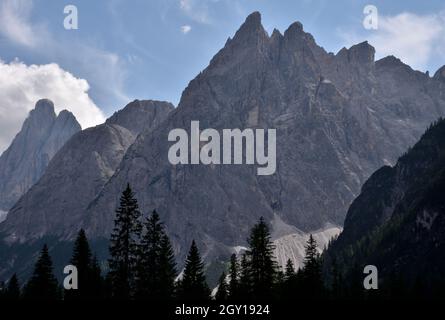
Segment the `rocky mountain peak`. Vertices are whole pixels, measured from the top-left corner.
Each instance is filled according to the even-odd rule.
[[[67,111],[63,111],[56,117],[53,102],[47,99],[41,99],[36,103],[35,108],[31,110],[20,131],[16,136],[9,147],[0,157],[0,210],[9,210],[12,205],[40,178],[47,166],[50,160],[72,135],[82,129],[73,114]]]
[[[123,109],[116,112],[105,122],[108,124],[116,124],[125,128],[136,135],[140,133],[148,127],[153,127],[157,125],[166,118],[167,114],[175,108],[170,102],[151,100],[134,100],[125,106]]]
[[[339,51],[336,57],[345,62],[355,64],[369,65],[374,63],[375,55],[375,48],[366,41],[352,46],[348,49],[344,48]]]
[[[289,36],[300,35],[303,31],[303,26],[301,22],[295,21],[297,22],[292,23],[285,32],[284,34],[285,36]]]
[[[233,38],[232,43],[243,44],[247,45],[258,44],[268,38],[267,33],[263,27],[261,21],[261,16],[259,12],[252,12],[246,19]]]
[[[33,122],[37,122],[37,124],[41,126],[47,124],[51,124],[54,120],[56,117],[53,101],[46,99],[42,99],[38,101],[37,102],[34,109],[30,111],[28,119],[32,121]]]

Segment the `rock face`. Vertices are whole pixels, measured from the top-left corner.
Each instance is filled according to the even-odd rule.
[[[349,204],[358,194],[362,184],[373,171],[385,164],[392,164],[408,146],[414,144],[430,123],[445,113],[444,89],[441,82],[411,68],[393,56],[374,62],[374,48],[365,42],[340,51],[337,55],[329,54],[316,44],[312,36],[304,31],[299,23],[292,24],[283,35],[276,31],[269,37],[263,28],[258,13],[253,13],[204,70],[188,86],[183,93],[179,106],[156,131],[140,135],[129,149],[117,171],[91,205],[83,226],[92,234],[107,236],[113,225],[113,211],[117,204],[117,196],[129,181],[134,187],[144,213],[156,208],[165,222],[181,261],[192,240],[196,238],[208,260],[227,253],[235,246],[244,245],[249,230],[261,215],[271,222],[276,215],[285,223],[306,232],[323,228],[326,223],[342,225]],[[188,132],[191,120],[199,120],[202,128],[256,128],[277,128],[277,172],[270,176],[257,176],[253,166],[238,165],[234,166],[171,165],[168,160],[168,134],[172,128],[183,128]],[[287,232],[275,233],[278,239]]]
[[[142,130],[149,130],[161,122],[174,107],[170,103],[153,101],[140,101],[136,100],[108,119],[104,124],[84,130],[74,135],[56,155],[41,178],[11,209],[5,222],[1,225],[0,229],[8,235],[7,242],[23,242],[27,240],[39,238],[49,234],[60,236],[65,239],[71,239],[77,232],[89,204],[100,192],[103,186],[114,173],[128,148]]]
[[[54,104],[50,101],[45,99],[37,102],[35,109],[31,111],[24,123],[21,130],[16,136],[8,149],[0,156],[0,209],[7,212],[15,202],[41,177],[49,162],[57,152],[73,134],[81,130],[80,126],[73,114],[65,110],[60,112],[57,117],[54,111]]]
[[[113,161],[113,166],[107,166],[103,155],[92,152],[102,146],[82,146],[89,150],[81,159],[93,158],[94,166],[79,165],[63,159],[75,137],[52,162],[46,176],[64,180],[64,185],[77,184],[72,188],[58,192],[45,177],[14,207],[10,216],[0,227],[2,238],[12,242],[33,240],[45,234],[68,238],[82,226],[86,229],[90,237],[108,237],[113,227],[114,213],[121,193],[127,183],[132,184],[144,214],[157,209],[174,244],[179,263],[183,260],[192,240],[196,239],[207,260],[227,255],[237,246],[244,246],[249,230],[262,215],[269,222],[277,218],[290,227],[273,230],[276,239],[287,235],[296,228],[304,233],[323,228],[328,224],[342,225],[348,206],[359,193],[362,184],[375,170],[385,164],[393,164],[406,148],[416,142],[430,122],[445,114],[445,89],[441,80],[413,70],[396,58],[390,57],[374,62],[374,48],[365,42],[340,51],[334,56],[316,44],[312,36],[304,31],[301,23],[294,23],[282,34],[275,30],[270,37],[262,27],[260,13],[253,13],[199,75],[191,81],[183,93],[178,107],[153,129],[145,129],[124,154],[123,143],[116,148],[123,161]],[[168,135],[171,129],[182,128],[189,132],[191,120],[199,120],[202,129],[263,128],[277,130],[277,170],[273,176],[257,176],[255,166],[239,165],[171,165],[168,159]],[[91,187],[95,188],[77,199],[83,205],[62,207],[66,197]],[[49,211],[40,202],[45,196],[60,204]],[[110,118],[128,123],[124,112]],[[79,174],[86,176],[76,184]],[[105,153],[108,147],[99,150]]]
[[[445,274],[445,262],[443,253],[445,249],[445,199],[443,195],[445,188],[445,120],[440,120],[437,124],[428,130],[417,144],[398,160],[394,167],[385,166],[376,171],[363,186],[361,193],[349,208],[345,221],[344,230],[328,251],[326,259],[334,257],[344,270],[350,271],[351,266],[356,265],[360,267],[370,264],[377,266],[382,281],[395,274],[411,284],[419,277],[428,287],[437,281],[443,281]]]

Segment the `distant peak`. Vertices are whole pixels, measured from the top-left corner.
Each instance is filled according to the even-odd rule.
[[[347,61],[352,63],[356,62],[366,64],[373,63],[375,56],[375,48],[366,41],[365,41],[358,44],[351,46],[349,49],[343,48],[338,52],[337,56],[341,59],[347,59]]]
[[[289,35],[301,33],[303,32],[303,26],[301,22],[297,21],[293,23],[292,23],[285,32],[285,35]]]
[[[35,110],[41,110],[50,111],[54,112],[54,105],[52,101],[48,99],[42,99],[38,100],[35,106]]]
[[[256,12],[253,12],[249,15],[247,17],[245,21],[244,25],[251,26],[249,25],[256,26],[261,26],[261,15],[258,11],[254,11]]]
[[[56,117],[54,106],[53,102],[47,99],[42,99],[38,101],[37,102],[34,109],[30,111],[29,116],[33,121],[33,122],[38,121],[36,122],[47,121],[53,121]]]
[[[260,13],[256,11],[249,15],[236,33],[233,39],[235,41],[239,41],[244,42],[250,39],[257,38],[259,34],[259,36],[266,36],[267,34],[263,27],[261,23],[261,17]]]
[[[67,110],[63,110],[61,111],[60,111],[57,117],[58,120],[66,120],[68,119],[73,120],[77,122],[77,120],[73,113]]]

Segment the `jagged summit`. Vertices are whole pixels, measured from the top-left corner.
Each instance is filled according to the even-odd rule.
[[[253,43],[257,43],[263,40],[268,38],[268,35],[261,23],[261,16],[259,12],[254,12],[248,16],[245,21],[238,30],[230,43],[234,42],[237,43],[245,43],[249,45]]]
[[[0,157],[0,210],[8,210],[19,198],[23,194],[38,180],[43,173],[51,159],[72,135],[81,130],[80,126],[73,114],[66,110],[61,112],[56,116],[53,102],[47,99],[41,99],[36,103],[35,108],[31,110],[20,131],[16,136],[9,147]]]
[[[351,63],[358,63],[366,65],[374,62],[375,52],[375,48],[366,41],[352,46],[348,49],[344,47],[337,53],[336,57],[341,60],[344,60]]]

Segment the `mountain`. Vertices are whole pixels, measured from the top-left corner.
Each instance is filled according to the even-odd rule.
[[[330,247],[326,255],[331,260],[333,256],[348,272],[352,272],[351,267],[372,264],[378,267],[380,280],[384,283],[396,275],[408,283],[412,284],[421,280],[423,284],[429,286],[439,283],[443,284],[445,276],[445,201],[443,195],[445,188],[445,120],[440,120],[427,130],[418,143],[399,159],[393,167],[385,166],[376,171],[365,183],[360,194],[350,207],[347,214],[343,231]]]
[[[184,91],[178,107],[157,130],[139,136],[129,150],[113,176],[96,199],[92,202],[83,224],[90,234],[108,236],[113,225],[113,211],[117,204],[116,197],[128,181],[134,187],[144,213],[156,208],[165,222],[178,254],[178,261],[182,261],[192,239],[197,240],[206,258],[210,260],[225,256],[236,246],[243,246],[249,230],[262,215],[274,226],[277,219],[304,232],[322,229],[329,224],[342,225],[348,206],[357,195],[363,182],[378,168],[385,164],[393,164],[408,146],[414,144],[430,123],[445,113],[444,87],[442,82],[421,72],[415,71],[393,56],[374,62],[374,48],[365,42],[339,51],[336,55],[328,53],[316,44],[312,36],[304,31],[300,23],[294,23],[282,34],[275,30],[270,37],[262,27],[260,13],[253,13],[211,61],[208,67],[192,80]],[[201,128],[213,128],[220,130],[226,128],[275,128],[277,132],[277,169],[275,174],[268,176],[258,176],[254,167],[246,165],[171,165],[167,157],[169,148],[168,135],[173,128],[182,128],[189,133],[191,120],[199,120]],[[292,227],[272,231],[277,238],[288,235]]]
[[[65,110],[61,111],[56,117],[53,104],[50,100],[44,99],[37,102],[34,109],[30,112],[21,129],[12,142],[10,146],[0,157],[0,210],[8,211],[12,206],[41,176],[45,170],[49,162],[57,152],[73,134],[81,130],[80,126],[73,114]]]
[[[262,215],[271,225],[274,240],[290,235],[319,231],[342,225],[347,209],[368,177],[382,165],[393,164],[406,149],[417,141],[430,123],[445,114],[445,90],[441,76],[431,78],[426,74],[412,69],[394,56],[374,61],[374,48],[366,42],[340,50],[337,54],[327,53],[297,21],[282,34],[276,30],[269,36],[261,24],[261,15],[256,12],[251,14],[237,32],[213,58],[207,68],[191,81],[183,93],[178,107],[154,128],[142,131],[127,150],[119,149],[122,161],[96,184],[95,172],[81,166],[72,172],[70,161],[55,175],[69,184],[77,181],[77,175],[85,170],[83,182],[68,190],[51,187],[51,182],[43,177],[13,209],[5,222],[0,225],[0,237],[10,244],[33,242],[45,235],[67,240],[82,226],[91,238],[108,238],[113,226],[114,214],[120,194],[128,182],[132,185],[144,214],[157,209],[172,240],[179,264],[183,262],[192,239],[196,240],[207,262],[225,258],[238,247],[245,246],[249,230]],[[201,129],[277,129],[276,173],[266,176],[258,176],[255,165],[171,165],[168,159],[169,143],[168,136],[172,129],[183,128],[188,134],[193,120],[199,121]],[[98,188],[82,196],[82,206],[58,207],[84,191],[91,183]],[[55,171],[55,158],[46,172],[49,177]],[[48,196],[53,200],[41,203]]]
[[[49,234],[62,236],[69,239],[76,235],[78,228],[72,226],[79,226],[84,216],[90,201],[98,195],[104,185],[114,173],[128,148],[134,141],[139,133],[144,130],[148,130],[162,122],[173,108],[172,104],[165,102],[135,100],[109,118],[104,124],[84,130],[74,135],[54,157],[42,177],[11,209],[6,220],[1,224],[0,229],[8,235],[7,242],[23,242],[27,240],[39,238]]]

